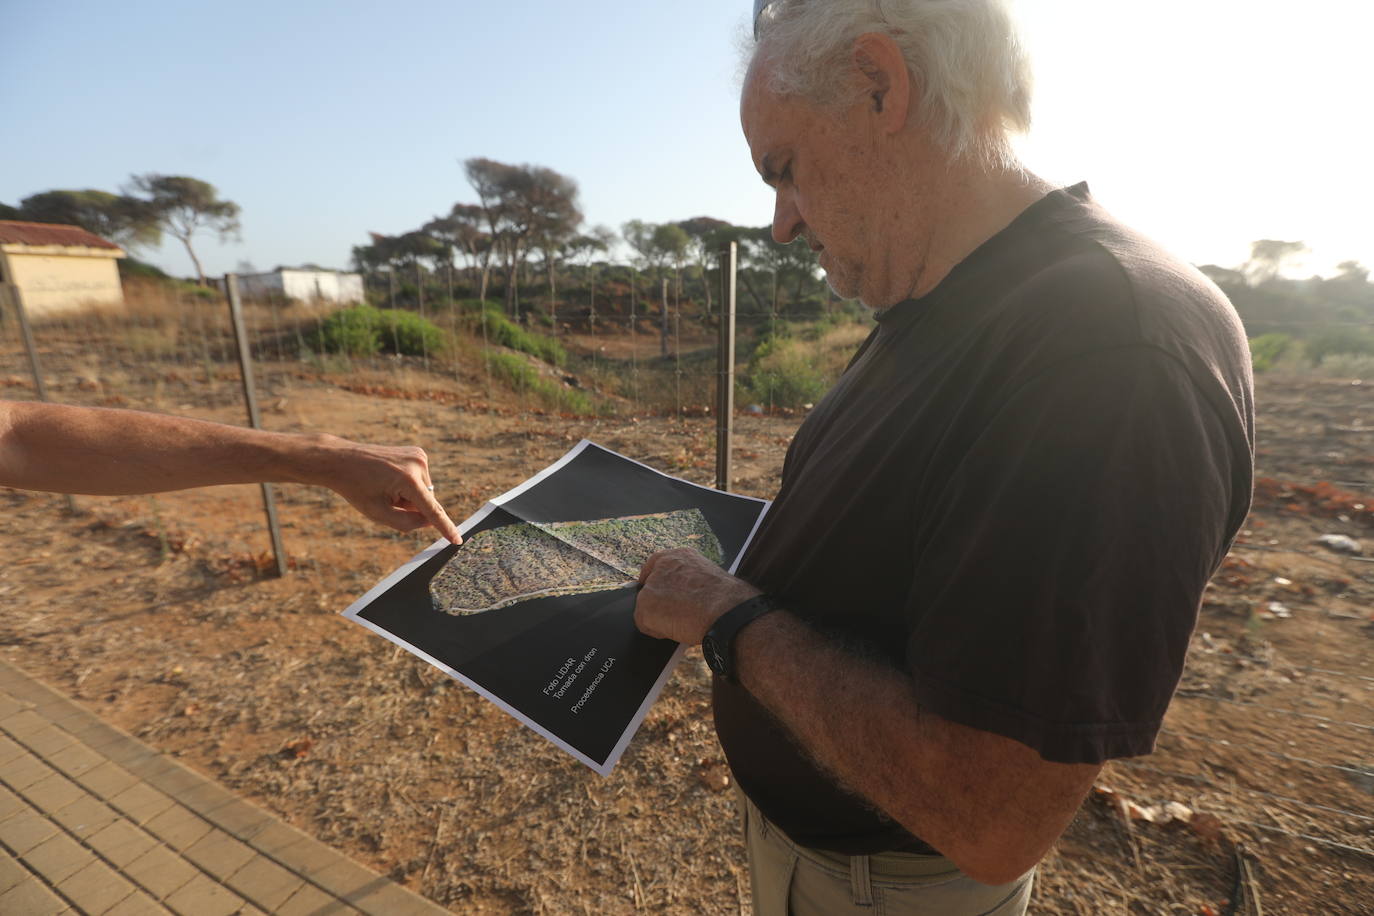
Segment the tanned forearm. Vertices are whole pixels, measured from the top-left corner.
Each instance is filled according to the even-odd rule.
[[[374,446],[329,435],[303,435],[267,432],[189,419],[135,411],[0,401],[0,486],[91,495],[139,494],[234,483],[303,483],[328,487],[343,496],[355,509],[374,521],[406,532],[430,524],[452,542],[461,542],[459,531],[434,497],[427,456],[419,447]]]
[[[736,658],[742,684],[789,729],[812,756],[840,782],[949,857],[969,876],[988,884],[1001,884],[1018,877],[1038,862],[1072,818],[1100,768],[1046,763],[1033,750],[1009,739],[956,724],[921,709],[906,674],[848,652],[787,612],[774,612],[746,627],[736,641]]]
[[[309,482],[313,437],[269,433],[197,420],[146,413],[32,403],[0,405],[0,484],[19,488],[94,495],[120,495],[222,484],[261,482]]]

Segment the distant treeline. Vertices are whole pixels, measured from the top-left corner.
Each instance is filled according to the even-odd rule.
[[[444,298],[501,299],[510,318],[571,326],[630,316],[668,320],[664,291],[675,320],[708,320],[718,312],[721,281],[717,253],[731,241],[739,243],[738,303],[741,316],[801,321],[857,307],[835,301],[807,244],[774,243],[770,227],[746,227],[704,215],[660,224],[631,219],[616,231],[603,225],[585,229],[577,181],[548,167],[472,157],[462,164],[476,201],[460,201],[414,230],[392,235],[369,232],[369,242],[352,247],[352,265],[366,276],[370,304],[412,308]],[[1258,240],[1245,264],[1229,268],[1210,264],[1200,267],[1235,303],[1251,338],[1278,334],[1302,343],[1314,363],[1331,353],[1374,354],[1374,288],[1367,268],[1354,260],[1341,263],[1335,277],[1297,280],[1284,276],[1285,267],[1307,250],[1301,241]],[[75,224],[136,251],[159,244],[165,232],[182,241],[205,282],[191,239],[206,230],[227,237],[237,234],[239,207],[206,182],[186,176],[134,175],[120,193],[97,190],[51,190],[25,197],[16,208],[0,204],[0,218]]]
[[[805,244],[781,245],[773,241],[770,227],[745,227],[707,216],[661,223],[630,220],[617,231],[602,225],[585,231],[576,180],[543,166],[507,164],[476,157],[463,163],[477,202],[459,202],[416,229],[395,235],[370,233],[370,242],[352,248],[353,266],[368,277],[368,287],[379,304],[413,306],[453,284],[456,296],[483,299],[499,294],[510,317],[536,316],[568,320],[595,320],[595,315],[661,313],[665,280],[674,312],[703,317],[715,313],[720,299],[719,251],[731,241],[739,243],[739,296],[741,313],[784,318],[815,317],[836,304],[821,276],[814,254]]]
[[[1308,250],[1301,241],[1258,240],[1252,243],[1251,259],[1234,269],[1208,265],[1199,268],[1225,292],[1239,312],[1251,340],[1256,368],[1262,371],[1282,361],[1302,361],[1319,367],[1333,357],[1374,358],[1374,288],[1368,268],[1353,260],[1340,263],[1336,276],[1293,279],[1281,275],[1287,263]]]

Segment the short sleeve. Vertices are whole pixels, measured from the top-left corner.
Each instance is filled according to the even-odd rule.
[[[1229,546],[1236,460],[1223,422],[1172,357],[1149,346],[1130,346],[1077,357],[1024,384],[1003,404],[944,485],[932,515],[921,520],[908,602],[908,664],[921,704],[944,718],[1021,741],[1052,762],[1085,763],[1149,752],[1179,678],[1206,583]]]

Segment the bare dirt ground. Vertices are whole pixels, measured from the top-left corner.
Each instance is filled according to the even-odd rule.
[[[267,545],[256,488],[228,487],[147,498],[79,498],[71,516],[60,497],[0,490],[0,652],[123,727],[336,847],[459,913],[748,913],[748,880],[724,763],[710,726],[707,676],[698,651],[689,652],[611,778],[598,777],[447,677],[338,616],[351,601],[433,538],[377,530],[328,492],[278,487],[292,572],[283,580],[262,577]],[[1370,387],[1343,380],[1265,377],[1260,386],[1262,484],[1244,535],[1208,592],[1184,680],[1154,756],[1109,765],[1076,820],[1041,868],[1034,913],[1220,914],[1228,912],[1281,914],[1374,913],[1374,547],[1374,430],[1369,423]],[[262,366],[265,425],[276,430],[329,431],[364,440],[422,443],[431,454],[438,493],[457,519],[552,461],[583,436],[665,471],[708,483],[714,470],[711,419],[559,417],[484,387],[477,376],[444,379],[407,366],[330,377],[283,362]],[[207,387],[194,369],[127,368],[122,377],[80,377],[77,355],[47,351],[59,401],[142,405],[241,423],[233,372]],[[796,418],[745,416],[740,421],[734,490],[771,497]],[[1365,558],[1348,557],[1313,543],[1331,532],[1363,539]],[[13,397],[30,397],[11,349],[0,372]]]

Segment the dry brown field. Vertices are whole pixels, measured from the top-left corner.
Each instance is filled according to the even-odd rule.
[[[461,914],[748,913],[748,880],[727,773],[710,725],[708,676],[697,650],[689,653],[611,777],[600,778],[439,672],[338,616],[340,610],[433,538],[378,530],[329,492],[284,485],[277,490],[292,572],[282,580],[266,576],[268,543],[256,487],[223,487],[151,497],[78,498],[72,515],[61,497],[0,489],[0,653],[134,734],[353,857]],[[1208,590],[1183,681],[1155,755],[1108,765],[1077,818],[1041,867],[1033,912],[1051,914],[1374,914],[1374,434],[1371,386],[1347,379],[1274,375],[1259,379],[1260,487],[1246,531]],[[458,519],[554,460],[583,436],[688,480],[709,482],[713,473],[713,420],[627,414],[611,418],[559,416],[496,388],[462,360],[428,371],[415,359],[337,367],[309,366],[266,350],[257,365],[265,426],[275,430],[332,432],[363,440],[421,444],[430,452],[438,494]],[[88,341],[52,327],[41,344],[54,400],[151,408],[242,423],[236,367],[220,353],[166,364],[117,349],[92,355]],[[797,417],[742,415],[738,424],[734,490],[771,497]],[[0,335],[0,397],[33,397],[20,349]],[[1314,543],[1331,532],[1364,540],[1365,557],[1344,556]]]

